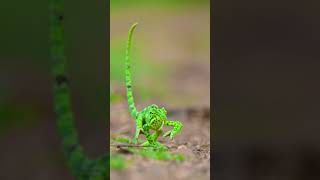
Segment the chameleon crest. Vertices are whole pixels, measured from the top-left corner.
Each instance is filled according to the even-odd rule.
[[[131,80],[130,59],[130,54],[132,34],[138,24],[136,23],[131,26],[128,35],[128,39],[126,53],[126,71],[125,69],[126,77],[126,86],[128,102],[129,109],[131,116],[135,119],[136,125],[136,131],[133,140],[134,143],[137,144],[140,133],[144,134],[147,140],[141,145],[148,145],[152,146],[156,148],[165,148],[165,146],[161,144],[157,141],[158,138],[162,133],[164,138],[168,136],[172,139],[180,132],[183,126],[181,122],[177,121],[169,120],[167,118],[167,111],[162,107],[158,107],[157,105],[153,104],[145,108],[141,111],[138,111],[136,108],[133,97]],[[164,125],[173,127],[173,129],[163,134],[163,133],[162,129]],[[153,130],[154,132],[152,135],[149,130]]]

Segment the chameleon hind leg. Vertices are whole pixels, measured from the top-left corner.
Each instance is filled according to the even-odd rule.
[[[173,129],[166,132],[163,136],[164,137],[169,136],[170,134],[170,139],[172,139],[180,132],[183,127],[182,123],[178,121],[169,121],[169,120],[165,122],[165,125],[169,126],[173,126]]]
[[[142,124],[142,120],[141,116],[137,118],[136,123],[136,131],[133,139],[133,143],[136,144],[138,143],[138,138],[140,134],[141,130],[143,130]]]

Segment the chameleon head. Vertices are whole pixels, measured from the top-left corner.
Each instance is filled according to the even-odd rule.
[[[147,116],[148,122],[150,125],[152,129],[156,130],[161,129],[164,123],[167,119],[167,112],[164,108],[160,108],[156,105],[153,104],[148,107],[148,111]]]

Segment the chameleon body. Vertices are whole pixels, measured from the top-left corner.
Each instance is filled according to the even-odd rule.
[[[164,133],[163,137],[171,136],[170,137],[171,140],[181,131],[183,127],[182,123],[178,121],[168,120],[167,117],[167,113],[164,107],[158,107],[157,105],[153,104],[145,108],[139,112],[136,108],[134,101],[132,89],[130,63],[130,52],[132,39],[132,35],[138,23],[133,24],[129,30],[128,37],[126,53],[126,68],[125,72],[126,76],[126,85],[127,95],[129,110],[131,115],[135,120],[136,125],[136,129],[135,134],[133,139],[133,143],[137,144],[140,133],[144,134],[147,140],[141,145],[152,146],[158,148],[164,148],[166,147],[157,141],[158,138],[163,132],[162,128],[164,125],[169,126],[173,126],[173,129],[168,131],[169,132]],[[154,132],[152,135],[149,130],[153,130]]]
[[[103,155],[95,159],[89,159],[79,142],[77,132],[75,128],[73,115],[71,107],[71,102],[68,78],[66,71],[66,59],[64,51],[64,4],[65,0],[50,0],[50,35],[49,39],[50,45],[51,69],[54,80],[53,86],[54,106],[57,117],[57,127],[60,138],[62,142],[62,147],[65,159],[74,177],[81,180],[104,180],[109,179],[109,153]]]

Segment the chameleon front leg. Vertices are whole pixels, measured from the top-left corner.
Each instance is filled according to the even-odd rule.
[[[164,125],[171,126],[175,127],[171,130],[166,132],[163,136],[164,137],[169,136],[170,134],[170,139],[172,139],[180,132],[183,127],[182,123],[178,121],[173,121],[168,120],[164,123],[166,124]]]
[[[160,129],[158,130],[154,133],[151,136],[150,134],[146,135],[147,141],[142,144],[142,146],[150,146],[150,145],[157,149],[161,149],[164,150],[168,148],[164,145],[158,142],[157,139],[163,132],[163,131],[164,130]]]
[[[136,130],[135,135],[133,139],[133,143],[136,144],[138,143],[138,138],[141,130],[143,130],[142,124],[142,120],[143,120],[141,116],[139,116],[136,121]]]
[[[147,140],[147,141],[142,144],[142,146],[152,146],[156,148],[156,147],[160,147],[164,146],[162,145],[158,142],[156,140],[158,137],[162,132],[163,131],[157,131],[155,134],[151,135],[150,133],[150,129],[151,129],[149,125],[148,124],[144,124],[146,125],[143,125],[143,132]]]
[[[154,131],[154,135],[153,133],[151,137],[154,141],[157,141],[158,137],[164,132],[162,131],[164,130],[160,129],[155,132]]]
[[[155,141],[154,140],[150,133],[150,126],[148,124],[144,124],[146,125],[143,125],[143,132],[146,138],[150,145],[153,145]]]

